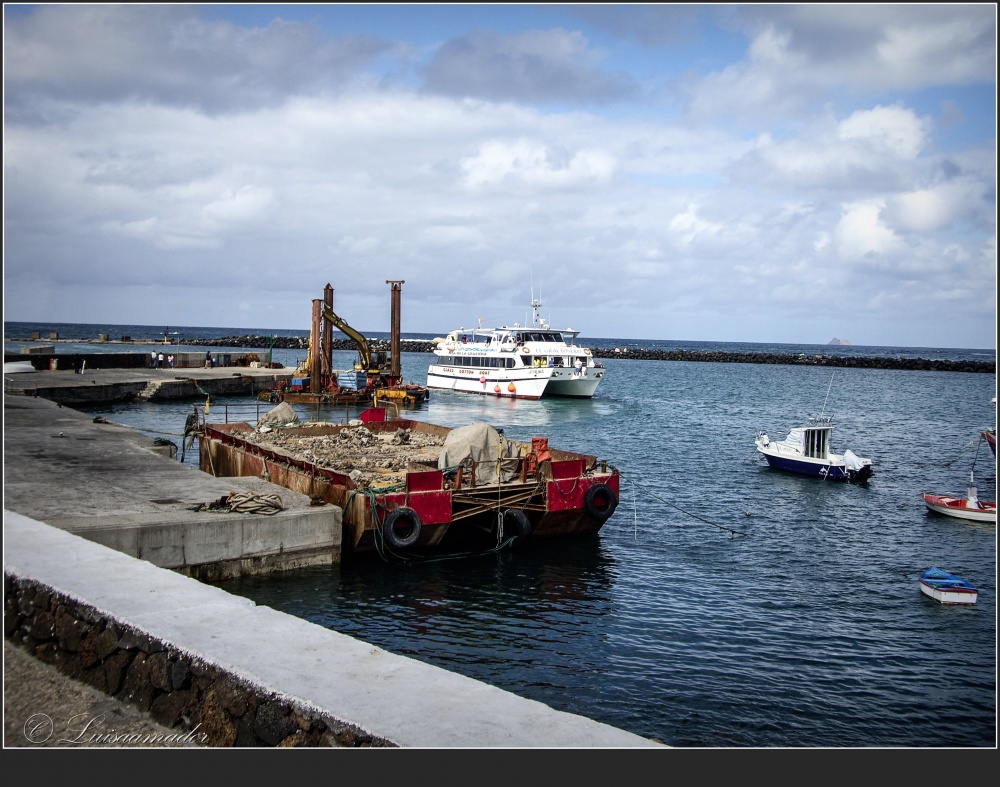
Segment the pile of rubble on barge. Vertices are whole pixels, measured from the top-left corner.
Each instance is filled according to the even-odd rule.
[[[315,500],[342,508],[344,554],[371,552],[404,556],[409,551],[431,548],[451,551],[521,546],[533,539],[597,533],[618,507],[619,471],[596,457],[549,447],[547,438],[535,437],[528,443],[507,438],[501,431],[481,422],[455,429],[407,419],[388,420],[385,408],[371,407],[349,424],[285,425],[294,421],[294,413],[283,404],[253,427],[245,423],[205,424],[199,434],[201,469],[217,476],[256,476],[309,496]]]

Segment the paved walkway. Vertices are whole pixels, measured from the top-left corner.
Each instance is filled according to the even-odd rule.
[[[64,675],[56,669],[34,658],[5,640],[4,645],[4,748],[202,748],[191,739],[179,739],[182,733],[161,726],[135,707],[110,697]]]

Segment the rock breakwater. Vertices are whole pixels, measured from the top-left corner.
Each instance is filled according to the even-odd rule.
[[[639,360],[682,361],[823,366],[849,368],[869,368],[903,370],[949,371],[996,374],[996,362],[892,357],[863,357],[811,354],[742,353],[718,351],[693,351],[642,349],[624,349],[616,348],[611,350],[605,349],[594,349],[594,358],[619,358]]]
[[[594,358],[697,362],[770,364],[927,371],[941,371],[996,374],[996,361],[980,361],[890,357],[875,357],[809,354],[745,353],[741,352],[670,350],[647,348],[593,348]],[[308,350],[308,337],[271,337],[245,335],[224,337],[210,341],[203,339],[186,343],[223,347],[264,348],[271,346],[272,340],[274,348]],[[434,345],[429,341],[401,339],[401,351],[431,353]],[[333,339],[333,350],[356,350],[355,342],[347,339]],[[372,350],[389,350],[388,340],[368,339]]]

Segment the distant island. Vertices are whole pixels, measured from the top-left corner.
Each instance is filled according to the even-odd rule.
[[[828,344],[829,345],[850,346],[851,344],[850,340],[844,339],[839,339],[835,337],[829,341]]]

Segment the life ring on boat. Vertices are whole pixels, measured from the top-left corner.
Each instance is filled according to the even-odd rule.
[[[503,525],[503,532],[504,536],[513,536],[512,546],[517,547],[521,546],[531,537],[533,530],[531,523],[524,511],[519,509],[509,509],[504,512],[502,521]]]
[[[613,489],[605,483],[597,483],[588,488],[584,495],[584,509],[587,515],[598,522],[604,522],[613,514],[618,504],[618,498]]]
[[[519,351],[524,354],[531,354],[531,352],[530,347],[526,346],[522,346]]]
[[[382,524],[381,532],[386,542],[391,546],[398,549],[404,549],[414,545],[420,538],[422,527],[422,521],[416,511],[407,507],[398,507],[389,512]]]
[[[584,351],[585,355],[586,355],[590,356],[592,353],[590,349],[589,348],[585,348]]]

